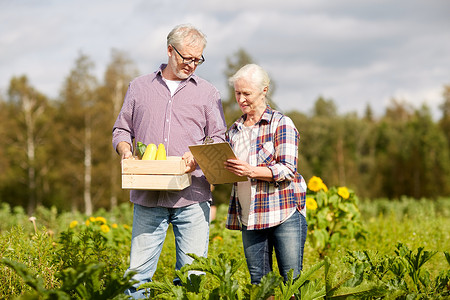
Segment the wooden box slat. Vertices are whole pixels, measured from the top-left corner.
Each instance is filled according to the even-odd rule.
[[[141,160],[127,159],[122,161],[122,188],[125,189],[150,190],[181,190],[191,185],[191,174],[185,174],[186,163],[179,157],[171,157],[167,157],[167,160]]]
[[[160,174],[164,175],[165,174],[180,175],[184,174],[186,166],[185,161],[180,158],[182,157],[172,157],[167,157],[167,160],[141,160],[127,159],[122,161],[122,174],[151,174],[155,175]]]
[[[145,175],[127,174],[123,174],[122,177],[122,188],[125,189],[150,190],[182,190],[187,187],[191,184],[191,174],[175,175]]]

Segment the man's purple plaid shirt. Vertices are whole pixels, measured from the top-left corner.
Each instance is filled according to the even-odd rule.
[[[114,125],[112,142],[114,150],[121,141],[127,142],[131,145],[139,141],[145,144],[153,143],[155,144],[164,143],[168,156],[181,156],[188,151],[190,145],[202,144],[207,136],[215,142],[224,142],[226,127],[219,91],[210,83],[194,74],[182,81],[172,96],[162,76],[162,69],[166,67],[165,63],[154,73],[143,75],[131,81],[122,108]],[[130,190],[130,202],[149,207],[159,206],[171,208],[184,207],[196,203],[212,200],[210,186],[200,168],[198,168],[192,173],[192,185],[181,191],[164,191]]]

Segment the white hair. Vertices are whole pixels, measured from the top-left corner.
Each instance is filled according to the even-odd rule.
[[[239,79],[244,78],[252,83],[262,91],[265,87],[269,88],[270,83],[270,79],[267,73],[261,66],[254,64],[247,64],[238,70],[234,75],[230,77],[228,81],[231,86],[234,86],[234,83]]]
[[[167,46],[172,45],[181,47],[183,45],[189,45],[200,44],[205,49],[207,42],[205,34],[191,24],[181,24],[173,28],[167,37]]]

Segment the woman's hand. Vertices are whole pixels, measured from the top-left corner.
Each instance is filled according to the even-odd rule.
[[[251,178],[255,173],[254,167],[250,165],[246,162],[238,159],[229,159],[224,162],[225,169],[239,176],[245,176]]]
[[[256,179],[260,180],[269,181],[269,182],[273,181],[273,175],[271,170],[267,167],[261,167],[253,166],[246,162],[238,159],[229,159],[224,162],[224,167],[229,171],[239,176],[245,176],[252,179]]]

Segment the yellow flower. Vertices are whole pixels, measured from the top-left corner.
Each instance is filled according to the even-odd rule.
[[[78,225],[78,221],[75,220],[71,222],[69,226],[71,228],[73,228],[77,226]]]
[[[320,177],[314,176],[309,180],[308,184],[308,188],[312,191],[317,192],[321,190],[323,190],[327,193],[328,189],[326,185],[325,185]]]
[[[88,226],[89,226],[90,222],[88,218],[85,222],[85,225]]]
[[[221,241],[224,239],[220,236],[216,236],[211,240],[216,241]]]
[[[118,225],[115,223],[114,223],[110,226],[113,228],[118,228]]]
[[[316,176],[314,176],[309,180],[308,184],[308,188],[312,191],[316,192],[322,189],[323,182],[321,178]]]
[[[339,195],[344,199],[348,199],[350,195],[348,190],[347,187],[339,187],[338,190],[338,195]]]
[[[107,222],[105,218],[100,216],[98,217],[97,218],[96,216],[95,221],[100,222],[103,224],[107,224]]]
[[[306,198],[306,206],[308,210],[316,210],[318,206],[316,201],[314,200],[316,199],[310,198]]]
[[[95,217],[92,216],[89,218],[90,222],[95,222],[96,221]]]
[[[108,233],[110,230],[109,226],[105,224],[102,224],[100,227],[101,231],[105,233]]]

